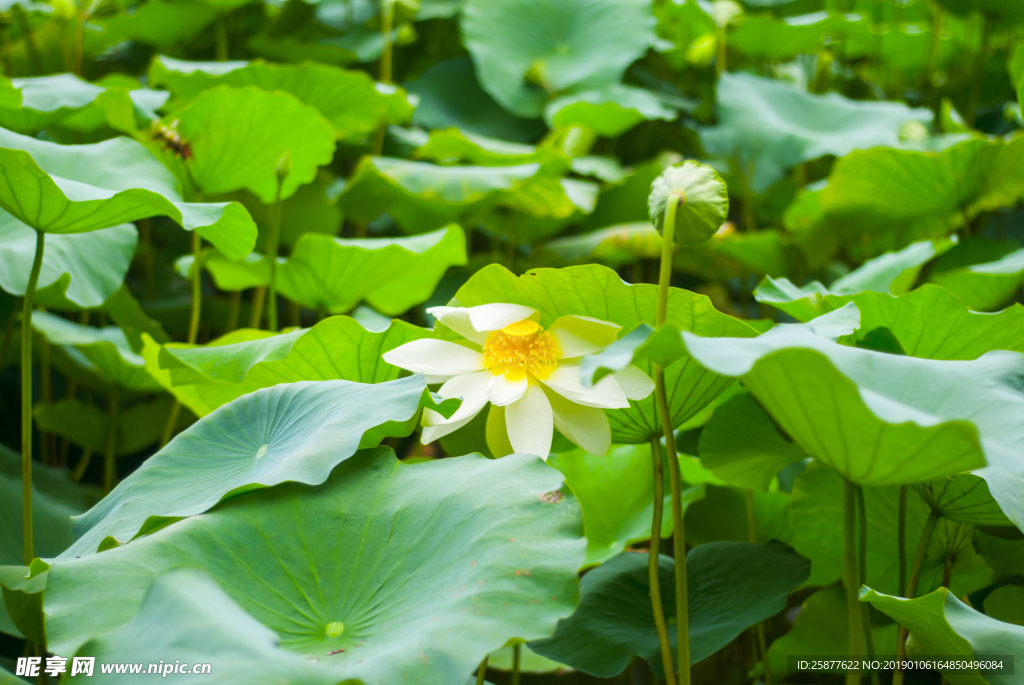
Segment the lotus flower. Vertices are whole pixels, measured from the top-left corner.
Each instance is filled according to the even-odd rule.
[[[610,448],[611,432],[605,409],[626,408],[629,400],[645,399],[655,387],[649,377],[634,365],[609,375],[587,388],[581,382],[580,363],[582,356],[599,352],[615,341],[622,326],[586,316],[561,316],[546,331],[539,323],[541,313],[530,307],[514,304],[497,303],[471,307],[435,307],[428,310],[437,320],[465,339],[455,342],[433,339],[416,340],[383,354],[384,361],[404,369],[425,374],[428,383],[444,382],[439,392],[443,398],[462,398],[462,404],[449,420],[430,410],[424,410],[422,442],[427,444],[468,424],[488,403],[505,408],[505,423],[510,444],[515,452],[535,454],[546,459],[551,449],[553,428],[588,452],[602,455]]]

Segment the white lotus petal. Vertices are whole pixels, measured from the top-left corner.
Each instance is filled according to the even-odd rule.
[[[655,387],[653,380],[649,377],[640,369],[633,365],[631,365],[622,370],[611,374],[622,390],[627,399],[632,400],[642,400],[649,396],[653,391]]]
[[[383,359],[388,363],[410,371],[439,376],[452,376],[484,370],[482,353],[452,342],[430,339],[423,339],[409,342],[383,354]]]
[[[501,329],[511,324],[527,319],[539,320],[539,312],[532,308],[521,305],[505,303],[492,303],[468,308],[470,321],[475,331],[487,332]]]
[[[486,342],[487,334],[475,330],[470,322],[469,309],[461,307],[437,306],[427,309],[427,312],[433,316],[440,322],[458,334],[471,341],[482,345]]]
[[[508,436],[515,453],[535,454],[546,460],[550,452],[553,432],[553,417],[551,405],[543,389],[535,384],[530,384],[521,399],[505,408],[505,416]]]
[[[422,444],[428,444],[445,436],[459,429],[471,421],[482,410],[480,409],[470,415],[455,421],[445,419],[441,414],[429,409],[424,409],[423,416],[423,427],[420,439]]]
[[[519,400],[525,393],[529,385],[529,381],[525,378],[518,381],[510,381],[503,375],[492,375],[487,390],[487,394],[491,402],[498,406],[507,406]]]
[[[590,317],[570,315],[558,318],[551,327],[550,331],[557,339],[561,348],[562,357],[566,359],[578,357],[599,352],[616,340],[618,334],[622,327],[616,324]]]
[[[602,408],[623,408],[628,407],[628,400],[616,381],[611,375],[606,376],[592,387],[588,388],[582,385],[579,362],[561,363],[547,378],[540,381],[548,387],[572,402],[586,406]]]
[[[488,403],[488,385],[494,376],[487,370],[456,376],[445,383],[438,392],[444,399],[462,398],[462,403],[459,408],[448,421],[457,421],[477,413]]]
[[[611,432],[608,418],[603,409],[587,407],[571,402],[555,392],[550,391],[546,394],[553,410],[554,426],[568,439],[589,453],[597,455],[605,455],[611,444]]]

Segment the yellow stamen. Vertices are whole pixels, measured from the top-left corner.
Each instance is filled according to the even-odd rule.
[[[494,331],[490,333],[483,347],[483,365],[495,375],[504,374],[509,381],[517,381],[530,376],[540,379],[546,379],[557,366],[557,361],[561,356],[561,350],[557,340],[552,334],[542,329],[536,321],[525,320],[510,325],[499,331]]]

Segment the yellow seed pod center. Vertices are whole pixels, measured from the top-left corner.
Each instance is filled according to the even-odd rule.
[[[561,356],[561,350],[557,340],[550,332],[544,330],[536,321],[524,320],[490,333],[483,347],[483,361],[486,368],[496,375],[504,375],[508,380],[517,381],[530,376],[540,379],[546,379],[557,366],[557,361]]]

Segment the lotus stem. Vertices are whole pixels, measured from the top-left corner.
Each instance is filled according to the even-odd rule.
[[[932,509],[923,529],[915,554],[906,588],[905,598],[910,599],[915,598],[918,583],[927,551],[932,535],[940,517],[939,510]],[[897,643],[897,663],[906,657],[906,643],[909,632],[905,626],[900,626]],[[903,669],[896,669],[893,675],[893,685],[902,685],[903,679]]]
[[[0,340],[0,367],[2,367],[6,358],[6,354],[17,322],[20,311],[18,307],[14,306],[9,316],[3,332],[2,340]]]
[[[196,344],[201,316],[202,300],[202,239],[197,231],[192,231],[193,260],[191,277],[192,283],[192,303],[190,321],[187,337],[188,344]]]
[[[859,600],[859,571],[857,557],[856,524],[857,515],[856,508],[856,486],[848,480],[844,480],[844,513],[843,542],[845,571],[844,578],[847,604],[848,626],[848,655],[852,660],[864,656],[863,616]],[[861,678],[860,669],[847,670],[846,681],[847,685],[859,685]]]
[[[966,113],[966,123],[973,128],[976,122],[977,114],[977,108],[980,102],[981,88],[984,72],[984,66],[988,53],[987,48],[989,25],[984,14],[978,13],[980,41],[975,59],[975,73],[971,83],[969,94],[968,109]]]
[[[283,179],[279,177],[277,185],[274,204],[272,206],[270,214],[266,250],[269,261],[269,281],[267,303],[268,327],[271,332],[278,332],[278,316],[276,278],[277,260],[279,245],[281,214],[281,195]]]
[[[656,401],[661,420],[668,460],[671,491],[672,495],[673,545],[675,564],[675,574],[678,665],[680,685],[690,685],[690,660],[688,634],[688,608],[685,536],[681,498],[682,482],[676,447],[672,417],[669,409],[663,368],[653,364]],[[667,303],[672,272],[675,220],[678,204],[686,200],[680,193],[673,193],[666,205],[664,217],[663,240],[661,259],[656,323],[658,327],[662,326],[667,318]]]
[[[50,344],[43,336],[40,340],[39,360],[40,378],[40,386],[43,404],[48,405],[52,403],[53,396],[52,389],[52,369]],[[54,466],[54,455],[51,446],[51,434],[40,429],[39,433],[40,443],[40,459],[44,465]]]
[[[31,65],[33,69],[33,75],[41,75],[42,71],[41,62],[37,51],[31,26],[28,20],[27,14],[23,8],[18,5],[12,10],[17,12],[19,23],[20,23]]]
[[[176,397],[168,416],[167,422],[158,447],[161,449],[170,441],[173,436],[175,428],[177,424],[181,406],[180,401]]]
[[[519,685],[521,672],[521,643],[515,643],[513,646],[512,665],[511,685]]]
[[[764,681],[765,685],[771,685],[771,676],[768,657],[766,636],[763,622],[759,622],[756,626],[756,646],[760,653],[762,664]],[[758,544],[758,536],[755,511],[753,490],[749,488],[746,491],[746,500],[748,527],[748,533],[751,544]]]
[[[116,391],[109,397],[109,423],[105,449],[103,487],[105,493],[111,492],[117,484],[118,478],[116,461],[117,429],[120,405],[120,393]]]
[[[252,295],[250,321],[249,327],[256,329],[260,328],[262,319],[263,310],[263,306],[266,294],[266,286],[261,286],[254,289]]]
[[[905,596],[907,579],[906,550],[906,526],[908,491],[908,486],[904,485],[900,487],[898,515],[898,543],[899,565],[899,582],[898,591],[900,596]]]
[[[236,330],[238,322],[241,300],[241,290],[229,293],[229,311],[226,323],[224,329],[225,334]]]
[[[30,565],[34,558],[32,506],[32,323],[33,302],[43,259],[45,237],[45,233],[37,230],[35,254],[32,268],[23,301],[22,314],[21,347],[21,419],[23,510],[23,557],[25,566]]]
[[[856,495],[858,515],[858,588],[866,583],[867,575],[867,518],[864,492],[862,486],[856,485]],[[874,658],[873,638],[871,633],[869,607],[868,603],[860,603],[865,644],[868,656]],[[879,678],[876,671],[870,671],[869,676],[873,685],[879,685]]]
[[[139,221],[138,225],[140,240],[143,248],[144,288],[143,295],[145,300],[153,300],[156,296],[156,288],[154,266],[154,257],[151,234],[150,222],[148,218]]]
[[[485,656],[480,665],[477,674],[476,685],[484,685],[485,681],[487,667],[488,663],[489,655],[485,655]]]
[[[229,55],[228,21],[226,12],[218,16],[215,24],[216,56],[216,61],[228,61]]]
[[[663,666],[666,676],[666,682],[670,685],[674,684],[675,676],[670,639],[661,596],[659,566],[660,549],[664,499],[664,472],[660,436],[651,436],[651,445],[653,476],[653,511],[648,566],[648,576],[653,615],[661,653]]]

